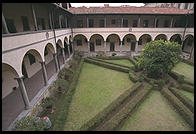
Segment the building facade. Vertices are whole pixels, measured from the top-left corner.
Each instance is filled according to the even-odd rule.
[[[163,7],[168,8],[172,8],[187,9],[194,9],[194,3],[145,3],[145,5],[143,6],[148,7],[158,7],[165,8]]]
[[[7,130],[10,125],[20,114],[23,111],[31,109],[37,102],[38,96],[43,93],[41,90],[46,88],[54,79],[54,77],[58,72],[67,62],[71,57],[74,51],[74,50],[83,51],[87,55],[96,55],[100,52],[105,52],[107,56],[117,52],[117,55],[138,55],[142,50],[146,43],[153,40],[163,39],[164,40],[176,41],[182,45],[183,54],[193,58],[194,48],[194,11],[190,12],[188,9],[166,8],[140,7],[109,7],[109,5],[105,5],[104,7],[91,7],[65,8],[53,3],[52,4],[46,3],[41,4],[33,3],[3,3],[2,16],[2,116],[3,130]]]

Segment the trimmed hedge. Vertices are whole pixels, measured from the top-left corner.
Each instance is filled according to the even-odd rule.
[[[117,60],[124,59],[128,59],[128,56],[97,56],[95,57],[100,59],[107,60]]]
[[[164,87],[161,91],[161,92],[163,95],[172,105],[179,113],[188,124],[193,128],[194,128],[194,114],[180,101],[172,92],[165,88]]]
[[[194,112],[194,102],[190,99],[185,96],[180,92],[177,90],[180,90],[175,88],[169,87],[169,90],[177,97],[178,97],[181,102],[186,106],[188,107],[186,108],[190,108],[189,109],[193,114]]]
[[[115,109],[121,104],[129,97],[137,91],[142,85],[142,83],[138,82],[128,89],[116,99],[112,102],[109,105],[96,115],[90,120],[88,122],[81,126],[80,131],[83,131],[88,130],[86,131],[92,130],[100,124],[110,113],[111,112]]]
[[[184,75],[179,74],[173,71],[170,71],[168,74],[173,78],[176,80],[179,80],[177,79],[181,77],[184,76]],[[194,86],[194,82],[192,81],[190,81],[186,79],[184,79],[183,82],[184,83]]]
[[[181,61],[192,66],[194,66],[194,63],[189,60],[181,58]]]
[[[109,61],[105,61],[105,60],[91,57],[87,57],[90,59],[102,62],[110,64],[115,65],[122,67],[124,67],[130,69],[132,68],[129,66],[119,64],[110,62]]]
[[[124,119],[126,119],[127,115],[128,117],[130,113],[134,110],[143,102],[146,97],[150,92],[152,87],[152,86],[148,84],[143,88],[145,89],[143,89],[136,93],[136,94],[122,109],[109,120],[106,122],[105,123],[99,130],[100,131],[112,131],[116,129]]]
[[[181,84],[180,87],[182,89],[189,92],[194,93],[194,87],[190,85],[186,84]]]
[[[66,125],[66,121],[70,105],[72,100],[72,96],[74,95],[78,80],[80,74],[84,61],[84,59],[81,59],[77,68],[73,75],[72,82],[69,87],[69,89],[65,95],[61,96],[62,101],[60,103],[62,104],[58,104],[61,106],[58,110],[57,116],[58,115],[54,123],[53,122],[54,126],[52,130],[54,130],[58,131],[63,130],[64,125]]]
[[[128,59],[135,67],[137,63],[136,59],[135,61],[132,57],[129,57]]]
[[[87,58],[85,58],[84,61],[88,63],[90,63],[101,66],[107,68],[118,71],[128,73],[129,71],[129,69],[118,66],[112,65],[105,63],[97,61]]]
[[[135,61],[139,61],[139,57],[138,56],[134,56],[133,58]]]
[[[134,82],[134,83],[138,81],[138,78],[137,78],[132,70],[129,71],[129,76],[130,80]]]

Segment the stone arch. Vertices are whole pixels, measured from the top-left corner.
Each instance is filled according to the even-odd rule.
[[[121,42],[120,37],[118,34],[113,34],[115,33],[108,35],[106,39],[106,51],[120,51],[120,40]]]
[[[62,48],[64,48],[64,46],[61,40],[59,39],[58,38],[57,44]]]
[[[136,36],[133,34],[127,34],[123,37],[122,42],[123,40],[122,47],[122,51],[135,51],[136,40]]]
[[[149,42],[153,40],[152,39],[151,35],[147,34],[144,34],[140,36],[138,43],[138,51],[140,51],[141,52],[144,46],[145,45],[147,45],[145,44]]]
[[[38,71],[41,69],[41,64],[39,63],[44,61],[43,60],[41,54],[35,49],[31,49],[27,51],[24,55],[22,61],[22,73],[25,77],[29,77],[28,78],[32,76]]]
[[[102,35],[98,34],[94,34],[90,37],[89,42],[90,40],[90,51],[94,49],[94,51],[104,51],[104,39]]]
[[[164,34],[160,34],[156,36],[154,40],[160,40],[161,39],[165,41],[167,40],[167,36]]]
[[[76,35],[75,35],[72,42],[73,44],[74,50],[85,51],[83,52],[88,52],[89,49],[88,45],[88,41],[86,36],[82,34],[78,34]]]
[[[68,55],[68,44],[69,46],[68,42],[68,38],[66,36],[64,39],[64,49],[65,55]]]
[[[19,75],[15,68],[10,65],[6,63],[2,63],[2,99],[8,95],[12,92],[14,87],[18,87],[18,83],[17,82],[14,78],[20,77],[19,76]]]
[[[184,52],[191,53],[192,49],[193,49],[194,39],[193,35],[189,34],[187,36],[186,34],[185,40],[183,42],[182,51]]]
[[[178,42],[181,46],[182,40],[182,38],[180,34],[175,34],[171,36],[170,41]]]

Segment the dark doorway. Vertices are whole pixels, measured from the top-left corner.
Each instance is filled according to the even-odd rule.
[[[135,51],[135,45],[136,43],[135,42],[131,42],[131,51]]]
[[[94,52],[95,51],[94,47],[94,43],[91,42],[90,45],[90,52]]]
[[[111,42],[110,45],[110,50],[111,52],[115,50],[114,42]]]

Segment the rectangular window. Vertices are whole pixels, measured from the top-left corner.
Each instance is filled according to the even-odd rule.
[[[29,31],[30,29],[28,20],[27,16],[21,16],[23,27],[23,31]]]
[[[180,8],[180,5],[182,4],[178,4],[178,8]]]
[[[89,19],[89,27],[94,27],[94,20],[93,19]]]
[[[44,18],[41,18],[41,20],[42,30],[45,30],[46,29],[45,25],[45,21]]]
[[[16,28],[14,24],[14,20],[12,19],[6,19],[7,27],[8,27],[8,31],[11,33],[16,33],[16,31],[17,33]]]
[[[45,30],[46,29],[45,25],[45,21],[44,18],[39,18],[37,19],[38,29],[41,30]],[[56,27],[55,26],[55,28],[56,28]]]
[[[158,27],[159,20],[157,19],[156,23],[156,27]]]
[[[77,20],[77,26],[78,28],[82,28],[83,26],[83,20]]]
[[[165,20],[164,23],[164,27],[169,27],[169,20]]]
[[[123,19],[123,27],[128,27],[128,20]]]
[[[116,24],[116,20],[112,19],[111,22],[111,24]]]
[[[132,28],[133,27],[137,27],[137,22],[138,24],[137,20],[133,20]]]
[[[148,20],[144,20],[143,22],[143,26],[146,27],[148,27]]]
[[[100,39],[96,39],[96,45],[101,45],[101,40]]]
[[[99,20],[99,27],[104,27],[104,20],[102,19],[103,20]]]
[[[31,54],[29,52],[28,56],[30,64],[31,65],[36,62],[35,57]]]
[[[82,46],[82,41],[83,40],[79,39],[77,41],[77,46]]]

